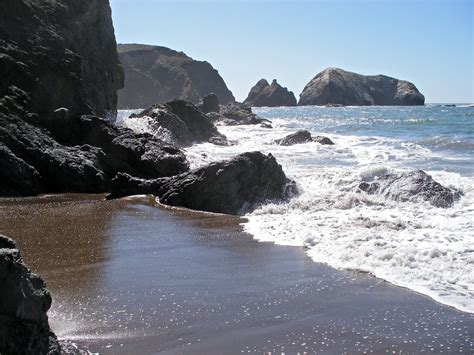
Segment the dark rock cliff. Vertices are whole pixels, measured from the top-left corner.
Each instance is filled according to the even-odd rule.
[[[196,104],[205,96],[211,93],[215,93],[221,103],[232,103],[235,99],[218,72],[208,62],[194,60],[183,53],[175,51],[165,47],[134,44],[118,44],[119,57],[125,71],[125,88],[119,91],[119,108],[144,108],[176,99],[188,100]]]
[[[1,0],[0,6],[0,97],[10,94],[17,88],[22,90],[30,97],[25,110],[47,116],[60,107],[67,107],[73,115],[80,114],[95,114],[101,116],[116,112],[117,90],[123,86],[123,74],[116,50],[116,43],[111,16],[111,9],[107,0]]]
[[[302,106],[307,105],[353,105],[358,106],[381,105],[424,105],[425,98],[412,83],[382,75],[366,76],[346,71],[336,68],[328,68],[316,75],[305,87],[300,95],[300,99],[298,105]]]
[[[288,106],[296,106],[297,102],[294,93],[283,87],[277,83],[276,79],[272,81],[271,86],[266,79],[260,79],[257,83],[250,91],[247,98],[244,102],[244,104],[254,107],[260,107],[265,106],[269,107]]]
[[[106,192],[112,177],[121,172],[145,178],[154,178],[178,174],[188,170],[188,164],[183,153],[151,135],[135,133],[128,129],[117,127],[103,119],[89,114],[105,115],[116,111],[117,89],[122,86],[123,73],[119,64],[109,2],[105,0],[80,1],[76,0],[5,0],[0,3],[0,92],[0,196],[29,196],[41,193],[80,192]]]

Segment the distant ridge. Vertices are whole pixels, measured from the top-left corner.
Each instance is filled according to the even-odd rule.
[[[221,103],[227,103],[235,101],[233,94],[227,87],[224,81],[217,71],[207,61],[196,61],[182,52],[176,51],[166,47],[141,44],[118,44],[117,49],[125,74],[125,87],[118,92],[118,108],[145,108],[157,103],[167,102],[176,98],[188,100],[197,103],[205,96],[210,93],[215,93]]]
[[[423,95],[419,92],[415,85],[410,82],[382,75],[366,76],[336,68],[327,68],[318,74],[306,85],[301,94],[298,105],[302,106],[307,105],[352,105],[359,106],[382,105],[402,105],[406,106],[415,105],[424,105],[425,99]]]

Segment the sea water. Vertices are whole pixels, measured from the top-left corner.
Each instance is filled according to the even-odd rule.
[[[406,287],[427,295],[440,302],[474,314],[474,108],[467,105],[448,107],[440,105],[429,105],[421,107],[351,107],[331,108],[311,106],[306,107],[254,108],[255,114],[272,121],[272,129],[255,126],[219,126],[219,131],[237,144],[228,147],[216,146],[208,143],[194,145],[185,151],[193,169],[213,161],[229,158],[243,152],[257,150],[274,155],[289,178],[297,182],[300,194],[288,203],[275,203],[262,206],[246,216],[248,220],[243,228],[258,240],[306,247],[307,253],[314,261],[324,263],[336,268],[367,272],[400,286]],[[387,173],[408,171],[421,168],[444,186],[462,190],[463,196],[450,208],[437,208],[426,202],[399,202],[358,191],[359,182]],[[314,135],[327,135],[336,145],[326,146],[313,142],[288,147],[275,145],[272,141],[302,129],[308,130]],[[146,119],[128,119],[129,111],[121,111],[117,122],[138,131],[148,131],[159,136],[164,132],[152,131]]]

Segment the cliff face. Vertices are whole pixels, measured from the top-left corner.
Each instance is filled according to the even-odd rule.
[[[330,104],[363,106],[378,105],[423,105],[425,98],[412,83],[382,75],[366,76],[346,71],[336,68],[328,68],[316,75],[306,86],[300,95],[300,99],[298,105],[325,105]]]
[[[17,88],[25,92],[29,99],[24,108],[28,111],[47,116],[60,107],[67,107],[72,114],[87,114],[91,113],[101,116],[116,111],[117,99],[117,90],[123,86],[123,74],[116,50],[116,43],[111,16],[111,11],[108,0],[1,0],[0,5],[0,75],[2,79],[0,83],[0,97],[11,94]]]
[[[246,104],[250,106],[256,107],[269,106],[267,107],[286,106],[296,106],[297,102],[293,92],[292,92],[278,84],[276,80],[273,80],[271,86],[266,79],[260,79],[257,83],[250,91],[248,96],[244,102]]]
[[[0,6],[0,196],[28,196],[43,193],[84,192],[105,192],[116,172],[126,172],[135,176],[153,178],[177,174],[188,170],[188,164],[182,152],[147,134],[136,134],[128,129],[117,127],[104,119],[87,114],[105,115],[116,111],[117,89],[122,86],[123,73],[119,62],[108,0],[1,0]]]
[[[119,56],[125,72],[125,88],[119,91],[119,108],[145,108],[158,103],[163,103],[177,98],[191,101],[196,104],[205,96],[210,93],[215,93],[221,103],[232,103],[235,99],[218,72],[208,62],[196,61],[184,54],[164,47],[134,44],[119,44],[118,48]]]

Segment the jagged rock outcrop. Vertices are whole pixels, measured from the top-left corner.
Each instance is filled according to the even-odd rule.
[[[366,76],[350,72],[336,68],[328,68],[316,75],[305,87],[300,95],[298,105],[302,106],[307,105],[352,105],[357,106],[380,105],[424,105],[425,98],[412,83],[382,75]]]
[[[279,145],[286,146],[311,142],[317,142],[323,145],[335,145],[329,138],[321,136],[312,137],[310,132],[305,130],[300,130],[283,138],[275,140],[275,143]]]
[[[5,196],[26,196],[54,192],[108,192],[111,178],[121,171],[146,178],[154,178],[179,174],[189,169],[189,164],[181,151],[148,134],[136,134],[129,129],[117,127],[101,118],[90,116],[51,117],[45,120],[35,116],[7,115],[0,113],[0,165],[3,169],[0,173],[0,195]]]
[[[240,103],[235,102],[230,104],[220,106],[219,113],[211,112],[206,115],[211,122],[229,126],[240,125],[270,124],[270,121],[259,117],[253,113],[251,107]]]
[[[134,194],[153,194],[159,197],[160,202],[168,205],[185,207],[197,210],[220,213],[233,214],[243,214],[253,209],[259,204],[266,203],[270,201],[286,200],[297,192],[295,183],[286,177],[281,167],[271,154],[265,155],[259,152],[248,152],[226,161],[212,163],[208,165],[174,177],[151,180],[137,179],[125,174],[119,174],[114,180],[114,189],[111,197],[117,197]]]
[[[67,107],[73,115],[92,114],[103,116],[109,112],[116,113],[117,90],[123,86],[123,72],[120,65],[116,49],[116,43],[111,16],[111,11],[108,0],[73,1],[59,0],[52,1],[36,0],[1,0],[0,5],[0,90],[0,97],[11,94],[15,89],[20,89],[30,97],[25,110],[45,116],[50,114],[59,107]]]
[[[254,87],[252,87],[244,103],[252,107],[261,107],[265,106],[269,107],[288,106],[296,106],[297,102],[295,96],[292,92],[278,84],[275,78],[270,85],[266,79],[260,79]]]
[[[60,347],[56,337],[49,327],[47,312],[51,306],[52,300],[51,296],[40,276],[32,273],[24,263],[20,253],[14,241],[0,234],[0,350],[0,354],[60,354]]]
[[[422,200],[427,201],[434,206],[445,208],[449,207],[462,196],[461,192],[443,186],[422,170],[417,170],[398,174],[386,174],[379,177],[374,182],[363,182],[359,185],[359,189],[369,194],[376,194],[398,201],[417,201]]]
[[[144,108],[176,99],[188,100],[196,104],[205,96],[214,92],[223,104],[235,101],[234,97],[217,71],[207,62],[197,61],[180,52],[175,51],[165,47],[135,44],[118,44],[119,55],[125,74],[125,88],[119,91],[119,108]]]
[[[209,120],[195,105],[188,101],[182,100],[175,100],[167,103],[154,105],[147,109],[137,114],[130,116],[136,118],[147,118],[150,125],[162,139],[172,144],[183,147],[192,145],[193,143],[208,142],[220,145],[226,145],[227,141],[225,136],[218,132],[217,128]]]

